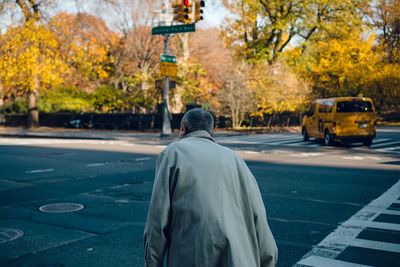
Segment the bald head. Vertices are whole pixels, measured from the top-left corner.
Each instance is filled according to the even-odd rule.
[[[199,108],[197,108],[189,111],[184,115],[181,121],[181,127],[182,135],[185,135],[192,132],[199,130],[204,130],[208,132],[208,133],[212,135],[214,126],[214,121],[213,117],[210,112],[207,111]]]

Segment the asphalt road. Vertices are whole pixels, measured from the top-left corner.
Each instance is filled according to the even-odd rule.
[[[0,266],[143,266],[143,246],[142,235],[151,193],[156,156],[169,141],[145,140],[77,140],[0,138]],[[360,145],[325,147],[317,143],[301,143],[296,135],[262,135],[219,137],[218,141],[238,151],[245,159],[258,182],[267,209],[268,219],[279,248],[279,266],[291,266],[311,255],[320,262],[311,266],[324,266],[321,260],[331,257],[321,258],[320,246],[329,251],[340,251],[336,257],[337,262],[354,263],[373,266],[397,266],[400,261],[400,251],[396,252],[400,244],[400,190],[390,191],[390,197],[398,193],[390,208],[393,214],[375,214],[374,224],[363,226],[365,214],[359,213],[367,208],[378,208],[375,204],[369,205],[375,198],[389,199],[387,191],[400,180],[400,155],[395,148],[400,141],[398,128],[390,128],[380,133],[381,145],[375,148],[365,148]],[[327,247],[330,235],[337,237],[348,223],[356,223],[359,230],[356,241],[341,247]],[[53,212],[43,212],[47,204],[71,203],[80,205],[49,206]],[[80,210],[61,214],[67,208]]]

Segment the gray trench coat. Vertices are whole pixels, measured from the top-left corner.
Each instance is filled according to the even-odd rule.
[[[193,266],[208,267],[238,266],[237,267],[275,266],[277,259],[277,247],[267,222],[266,212],[258,186],[255,179],[243,160],[233,151],[216,143],[206,131],[195,131],[167,147],[158,157],[155,179],[149,211],[144,233],[145,266],[163,266],[164,255],[167,254],[168,266],[176,266],[188,267]]]

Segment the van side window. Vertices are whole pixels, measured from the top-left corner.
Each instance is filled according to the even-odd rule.
[[[332,112],[333,102],[332,100],[323,100],[325,101],[321,101],[319,107],[319,112],[322,113],[328,113]]]
[[[350,101],[341,101],[337,103],[337,112],[343,113],[360,112],[373,112],[373,110],[372,103],[368,101],[354,100]]]
[[[307,112],[307,116],[309,116],[309,117],[314,115],[315,111],[315,109],[316,103],[313,103]]]

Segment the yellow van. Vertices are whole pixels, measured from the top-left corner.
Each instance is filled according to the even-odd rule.
[[[361,142],[367,146],[371,146],[376,134],[376,121],[375,110],[371,98],[359,97],[340,97],[336,98],[319,99],[313,102],[310,108],[305,114],[302,125],[302,135],[304,141],[308,141],[310,137],[317,139],[323,139],[325,145],[331,145],[333,141],[350,142]]]

